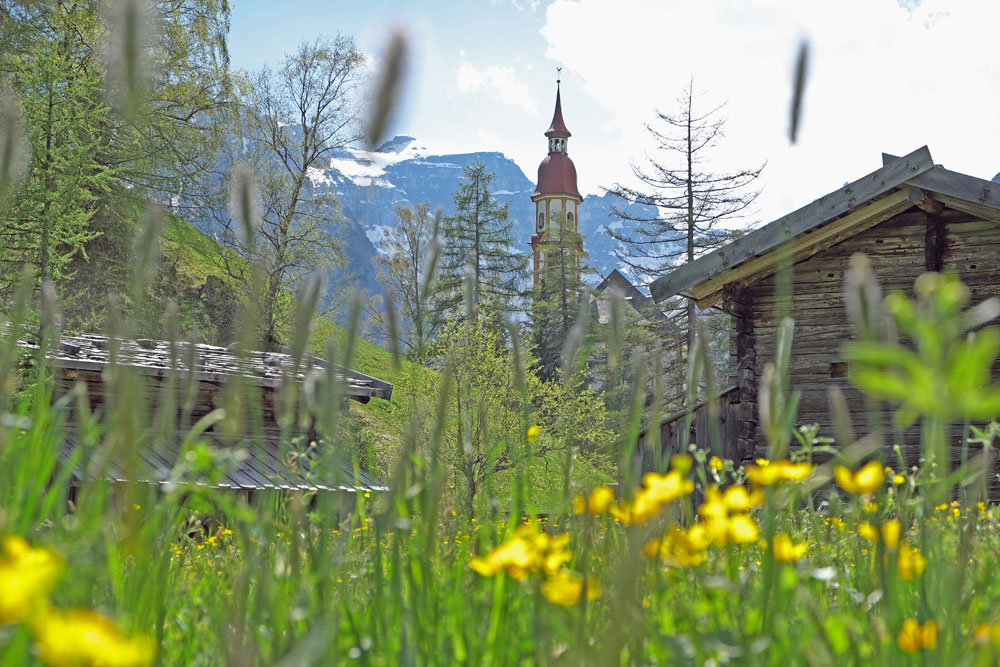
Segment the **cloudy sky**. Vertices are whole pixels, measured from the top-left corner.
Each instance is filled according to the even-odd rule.
[[[718,169],[755,166],[766,161],[758,216],[769,221],[881,166],[881,151],[902,155],[927,143],[936,162],[955,170],[989,179],[1000,171],[1000,0],[427,0],[404,2],[385,0],[297,0],[293,3],[240,0],[233,11],[231,46],[233,64],[242,69],[277,63],[302,40],[341,32],[353,35],[376,62],[392,27],[402,26],[413,44],[408,91],[395,131],[417,136],[441,152],[503,151],[533,179],[547,146],[543,134],[552,116],[557,65],[562,67],[564,118],[573,135],[568,149],[578,168],[581,192],[592,193],[630,177],[630,165],[657,154],[644,128],[658,110],[672,112],[687,82],[693,78],[701,109],[725,103],[726,137],[713,158]],[[789,146],[788,124],[794,56],[803,38],[811,44],[810,71],[798,144]]]

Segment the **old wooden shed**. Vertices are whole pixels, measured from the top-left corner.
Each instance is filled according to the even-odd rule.
[[[827,388],[838,386],[846,396],[854,432],[859,436],[869,432],[862,394],[849,386],[840,346],[853,336],[843,297],[844,274],[849,258],[857,252],[867,255],[884,290],[899,289],[912,296],[915,278],[927,271],[955,272],[970,289],[972,305],[1000,293],[1000,184],[955,172],[934,164],[927,146],[902,157],[883,155],[883,167],[684,266],[652,283],[651,292],[657,303],[678,294],[694,298],[700,307],[719,307],[732,316],[729,374],[715,423],[723,440],[726,455],[739,462],[762,456],[765,441],[758,423],[758,387],[765,365],[773,359],[779,307],[778,268],[791,264],[789,315],[795,319],[795,334],[791,349],[790,380],[792,387],[802,392],[797,424],[819,423],[822,435],[834,437]],[[681,412],[660,423],[660,440],[666,449],[676,448],[688,412]],[[707,445],[709,422],[705,406],[695,406],[691,440]],[[912,429],[902,434],[904,455],[913,462],[919,454],[918,433]],[[888,411],[883,416],[887,444],[894,444]],[[954,429],[954,444],[959,444],[963,429]],[[1000,367],[993,367],[993,378],[1000,377]],[[645,446],[645,431],[639,448]]]
[[[329,368],[327,362],[307,355],[297,360],[287,351],[277,353],[256,351],[240,354],[234,349],[209,345],[167,341],[110,339],[100,335],[82,334],[62,337],[45,355],[54,377],[54,400],[83,384],[91,411],[103,420],[115,407],[115,369],[134,371],[141,400],[134,404],[145,414],[138,419],[139,428],[128,467],[122,462],[129,457],[102,451],[99,446],[80,455],[75,410],[71,412],[60,454],[64,461],[75,460],[77,481],[101,477],[116,482],[132,480],[164,486],[187,483],[202,484],[238,491],[287,490],[359,492],[385,490],[382,485],[364,470],[356,473],[350,453],[342,455],[335,471],[320,468],[322,458],[312,420],[293,420],[294,426],[281,428],[278,417],[283,389],[294,383],[297,388],[333,377],[340,384],[343,397],[366,404],[371,398],[391,400],[392,384],[348,369]],[[182,450],[192,426],[226,403],[227,385],[238,381],[250,405],[238,427],[225,433],[213,423],[197,437],[218,452],[223,452],[218,469],[206,475],[187,466]],[[170,430],[155,427],[156,415],[165,402],[173,406]],[[38,342],[24,337],[18,344],[27,351],[38,349]]]

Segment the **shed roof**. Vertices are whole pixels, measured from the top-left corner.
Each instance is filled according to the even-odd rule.
[[[626,278],[618,269],[614,269],[593,291],[598,294],[602,294],[610,289],[616,289],[620,291],[628,304],[641,315],[657,326],[664,327],[672,331],[679,332],[679,328],[670,320],[656,304],[651,297],[645,294]]]
[[[351,461],[340,461],[333,473],[326,470],[315,451],[292,451],[287,447],[283,448],[277,439],[235,439],[224,442],[216,433],[203,433],[198,439],[206,441],[216,449],[224,449],[235,455],[228,458],[228,465],[214,471],[211,478],[186,470],[182,449],[185,434],[177,432],[176,437],[153,443],[142,443],[136,447],[135,470],[132,476],[119,457],[81,457],[75,464],[75,477],[88,481],[103,479],[113,482],[134,481],[166,487],[192,485],[233,490],[286,490],[363,492],[388,490],[385,486],[362,469],[356,472]],[[65,464],[74,461],[73,453],[79,445],[73,429],[68,429],[60,448],[60,458]]]
[[[883,167],[824,196],[656,280],[651,286],[652,297],[657,303],[677,294],[693,297],[702,308],[717,304],[721,300],[723,284],[758,280],[774,273],[783,261],[796,263],[924,202],[929,196],[949,207],[1000,223],[1000,185],[935,166],[928,149],[925,145],[902,158],[883,154]]]
[[[321,372],[327,368],[327,361],[305,355],[297,367],[290,352],[250,351],[242,354],[232,346],[226,348],[210,345],[142,339],[137,340],[115,339],[93,334],[65,335],[46,355],[53,367],[99,371],[112,364],[112,354],[116,355],[117,362],[136,368],[144,375],[163,377],[175,368],[182,373],[192,372],[197,380],[222,383],[227,377],[240,376],[259,386],[276,388],[291,377],[302,382],[309,374]],[[353,399],[364,403],[373,397],[391,400],[392,384],[352,370],[336,367],[336,373],[346,381],[346,392]],[[23,339],[18,342],[22,348],[37,349],[38,341]]]

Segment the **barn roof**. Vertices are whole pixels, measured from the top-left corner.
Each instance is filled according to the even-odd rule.
[[[240,376],[259,386],[276,388],[292,376],[300,382],[310,374],[325,371],[328,362],[306,355],[297,367],[290,352],[277,352],[251,351],[241,354],[232,346],[226,348],[210,345],[142,339],[137,340],[111,339],[105,336],[90,334],[65,335],[48,353],[49,362],[56,368],[100,371],[112,363],[112,348],[116,347],[117,362],[138,369],[141,374],[158,377],[166,376],[174,368],[183,373],[192,372],[197,381],[221,382],[229,377]],[[346,390],[351,399],[366,403],[372,397],[391,400],[392,384],[349,369],[336,368],[336,374],[346,381]],[[38,349],[37,341],[22,339],[18,345],[30,349]]]
[[[131,476],[120,458],[95,456],[76,458],[73,453],[79,445],[74,429],[68,429],[59,450],[62,463],[74,465],[75,476],[86,481],[104,479],[113,482],[133,481],[161,486],[168,490],[173,487],[191,485],[239,491],[260,490],[338,491],[349,492],[386,491],[387,487],[361,469],[355,470],[352,462],[346,461],[325,465],[314,450],[284,446],[275,438],[249,439],[229,439],[225,441],[215,433],[204,433],[197,439],[205,441],[216,450],[224,450],[228,455],[215,466],[209,476],[187,469],[182,452],[185,434],[178,432],[175,437],[140,444],[135,448],[134,471]]]
[[[1000,184],[934,166],[928,147],[924,146],[901,158],[883,154],[883,167],[824,196],[656,280],[651,286],[652,297],[656,303],[678,294],[694,298],[700,307],[713,306],[721,300],[723,284],[756,281],[774,273],[783,262],[797,263],[848,238],[877,225],[912,207],[928,208],[935,203],[1000,223]]]

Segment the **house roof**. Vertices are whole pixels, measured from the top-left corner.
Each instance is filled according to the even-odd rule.
[[[797,263],[815,254],[913,207],[927,207],[929,199],[933,199],[948,207],[1000,223],[1000,185],[935,166],[928,149],[925,145],[902,158],[884,154],[881,168],[822,197],[656,280],[651,286],[652,299],[657,303],[677,294],[693,297],[702,308],[714,305],[721,301],[722,286],[728,283],[759,280],[774,273],[783,261]]]
[[[625,277],[618,269],[614,269],[594,290],[596,294],[601,294],[610,289],[616,289],[620,291],[628,304],[641,315],[657,326],[664,327],[673,330],[680,331],[672,321],[663,313],[650,296],[644,294]]]
[[[117,362],[136,368],[144,375],[162,377],[170,373],[172,368],[184,373],[192,372],[196,380],[222,383],[227,377],[240,376],[259,386],[277,388],[290,377],[302,382],[309,375],[324,372],[328,365],[326,361],[306,355],[296,367],[293,356],[288,351],[276,352],[250,351],[242,355],[232,346],[226,348],[210,345],[142,339],[136,340],[115,339]],[[105,336],[90,334],[78,334],[63,337],[48,353],[49,362],[56,368],[101,371],[112,363],[112,340]],[[337,376],[346,381],[346,392],[352,399],[366,403],[372,397],[391,400],[392,384],[349,369],[334,368]],[[18,343],[22,348],[37,349],[38,342],[22,338]]]

